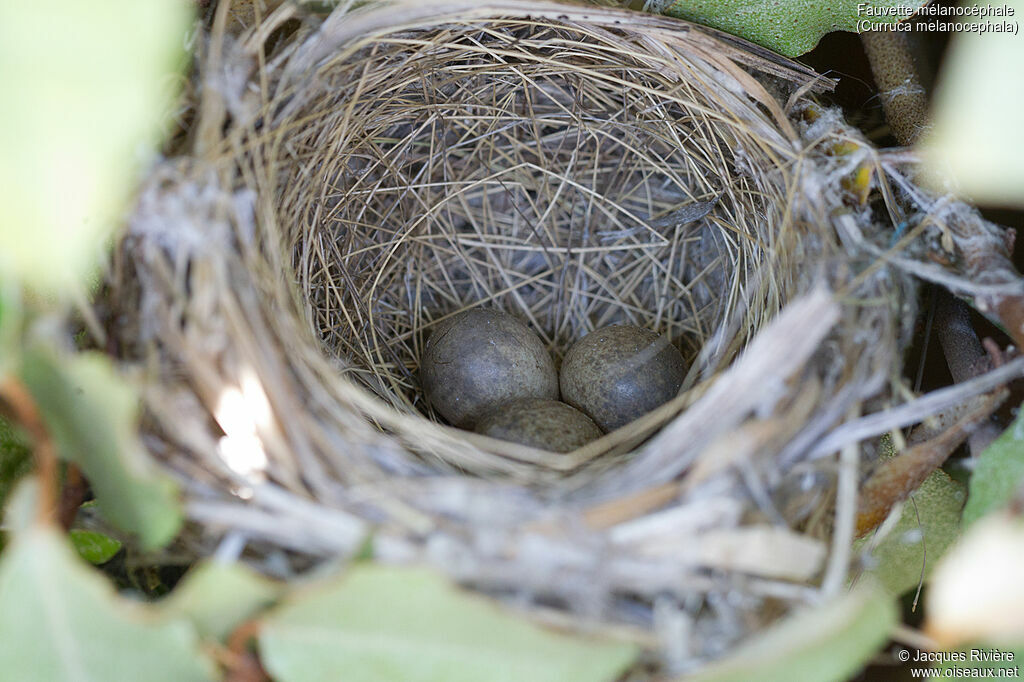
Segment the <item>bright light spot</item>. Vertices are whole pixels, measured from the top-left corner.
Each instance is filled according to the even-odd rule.
[[[915,528],[905,532],[901,537],[901,541],[905,544],[916,544],[921,542],[924,534],[920,528]]]
[[[256,428],[254,421],[246,409],[245,400],[240,390],[236,388],[227,388],[221,393],[215,413],[215,418],[227,436],[240,436],[248,434],[255,434]]]
[[[259,428],[267,428],[272,422],[271,406],[261,384],[255,374],[250,369],[242,372],[241,389],[241,394],[252,419]]]
[[[244,500],[248,500],[252,498],[255,492],[252,487],[246,486],[242,486],[232,490],[232,493],[238,497]]]
[[[214,417],[225,433],[218,443],[218,452],[225,464],[236,473],[249,478],[262,480],[268,461],[258,433],[261,428],[268,428],[272,421],[272,414],[268,399],[257,377],[250,371],[243,371],[240,389],[232,387],[224,389],[219,398]]]
[[[218,452],[221,458],[228,467],[237,473],[251,479],[262,479],[263,473],[267,466],[268,461],[259,438],[254,436],[223,436],[218,443]]]

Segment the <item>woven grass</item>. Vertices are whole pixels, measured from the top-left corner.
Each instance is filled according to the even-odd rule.
[[[856,418],[902,401],[899,362],[913,316],[913,284],[881,254],[892,236],[898,167],[809,96],[829,84],[806,70],[728,36],[683,22],[614,9],[540,2],[442,2],[417,0],[339,9],[326,18],[307,17],[281,39],[281,26],[297,12],[287,5],[239,36],[215,26],[198,75],[197,118],[184,149],[152,172],[111,269],[107,314],[119,356],[144,390],[147,446],[184,484],[195,552],[239,550],[271,572],[287,572],[300,557],[352,556],[372,532],[374,557],[384,562],[428,562],[469,586],[512,597],[542,618],[615,632],[660,649],[673,668],[691,668],[796,606],[843,587],[859,462],[871,454],[840,437],[826,453],[814,446]],[[606,323],[629,322],[667,333],[692,367],[679,396],[656,412],[571,454],[557,455],[484,438],[446,426],[426,406],[415,373],[423,343],[437,321],[472,306],[496,307],[517,315],[538,332],[557,360],[573,340]],[[898,244],[900,258],[913,262],[909,238]]]

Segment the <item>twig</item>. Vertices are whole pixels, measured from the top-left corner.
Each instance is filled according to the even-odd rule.
[[[221,138],[221,129],[227,114],[227,106],[222,92],[210,82],[210,76],[207,76],[207,81],[204,85],[205,96],[201,100],[194,132],[194,145],[198,154],[210,153],[217,148]],[[219,2],[215,12],[213,26],[211,30],[207,70],[217,78],[221,78],[224,55],[226,24],[232,2]]]
[[[902,644],[913,647],[919,650],[930,651],[935,651],[941,648],[938,642],[920,631],[900,623],[892,627],[890,634],[891,639]]]
[[[950,211],[948,217],[940,216],[939,225],[953,233],[963,261],[962,272],[969,281],[997,286],[975,296],[973,306],[980,312],[995,315],[1018,348],[1024,348],[1024,283],[1013,262],[1011,252],[1015,238],[1014,230],[1000,229],[984,220],[976,211],[963,207]]]
[[[991,369],[991,362],[988,353],[979,340],[971,323],[967,307],[947,292],[936,289],[936,312],[935,319],[938,337],[954,382],[961,383],[973,378]],[[999,430],[992,424],[981,424],[968,438],[968,443],[972,456],[977,457],[999,434]]]
[[[880,94],[887,119],[894,136],[901,145],[914,145],[927,125],[927,93],[922,84],[920,72],[911,54],[908,35],[894,31],[862,32],[861,37]],[[962,240],[961,244],[967,276],[971,281],[984,282],[999,281],[999,275],[1011,282],[1020,280],[1012,263],[1005,240],[987,239]],[[1024,296],[1012,293],[995,293],[978,297],[975,304],[982,312],[989,311],[997,315],[1018,347],[1024,347]],[[971,230],[972,234],[981,234],[983,230]],[[980,220],[975,214],[972,219]]]
[[[79,509],[84,501],[89,487],[78,466],[70,462],[65,469],[65,481],[59,498],[58,519],[61,525],[65,530],[69,530],[74,523]]]
[[[919,575],[919,579],[913,602],[912,601],[911,612],[916,612],[924,585],[928,559],[927,550],[927,535],[923,529],[919,509],[915,499],[911,496],[910,501],[912,502],[917,525],[922,532],[921,536],[922,554],[921,570]]]
[[[223,661],[227,670],[225,676],[225,682],[269,682],[270,678],[249,645],[251,641],[257,638],[262,624],[260,621],[247,621],[234,630],[229,636],[227,651]]]
[[[846,581],[855,528],[857,501],[857,475],[859,460],[859,447],[855,444],[849,444],[841,450],[840,456],[836,498],[836,514],[835,529],[832,539],[832,551],[822,584],[822,592],[827,596],[834,596],[842,588]]]
[[[927,103],[926,90],[922,85],[918,70],[911,55],[906,35],[893,31],[868,31],[860,34],[882,102],[886,117],[893,135],[901,145],[911,146],[915,143],[926,126],[927,116]]]
[[[836,428],[816,445],[810,455],[812,459],[832,454],[849,442],[865,440],[890,431],[912,425],[961,403],[972,396],[989,391],[1021,376],[1024,372],[1024,358],[1017,358],[1002,366],[965,382],[934,391],[918,399],[882,412],[878,412],[844,424]]]
[[[33,443],[33,454],[36,464],[36,472],[39,479],[39,490],[37,508],[37,520],[50,522],[54,520],[57,479],[57,459],[54,445],[30,393],[20,381],[12,377],[7,377],[0,385],[0,400],[3,400],[17,422],[28,431]]]
[[[1004,389],[974,400],[969,412],[941,434],[925,442],[912,446],[900,454],[882,463],[862,486],[857,517],[857,537],[861,536],[873,529],[885,519],[895,504],[904,500],[963,442],[974,427],[987,418],[1004,401],[1008,394]]]
[[[936,290],[936,312],[937,334],[945,355],[953,380],[958,383],[964,382],[990,369],[987,362],[987,354],[980,342],[971,324],[966,306],[945,291]]]

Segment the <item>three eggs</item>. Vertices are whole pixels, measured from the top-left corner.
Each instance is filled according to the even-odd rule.
[[[687,369],[680,352],[663,336],[638,326],[614,325],[591,332],[570,347],[558,372],[541,339],[517,318],[497,310],[476,308],[457,313],[438,324],[426,344],[421,358],[420,377],[425,396],[436,412],[454,425],[497,438],[556,452],[569,452],[644,415],[677,395]]]

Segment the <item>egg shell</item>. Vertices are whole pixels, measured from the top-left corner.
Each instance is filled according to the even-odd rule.
[[[665,336],[644,328],[626,325],[611,325],[590,333],[573,345],[566,354],[561,368],[560,387],[563,400],[587,414],[606,432],[615,430],[663,404],[678,394],[687,369],[682,355]]]
[[[464,428],[472,428],[478,418],[499,404],[522,398],[558,399],[558,379],[552,359],[540,338],[516,317],[494,309],[474,308],[457,314],[439,323],[427,341],[421,360],[420,379],[425,396],[434,409],[452,424]]]
[[[475,430],[479,433],[496,438],[555,452],[570,452],[601,436],[602,432],[592,420],[580,411],[560,401],[528,398],[502,404],[480,419]]]

